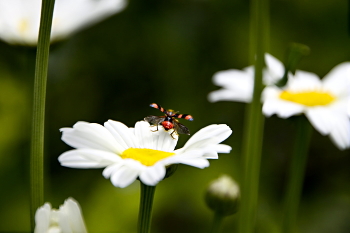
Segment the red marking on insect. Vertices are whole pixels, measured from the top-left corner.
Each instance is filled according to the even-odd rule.
[[[161,123],[163,127],[167,130],[174,128],[174,124],[169,121],[164,121]]]
[[[178,121],[178,120],[174,118],[182,118],[191,121],[193,121],[193,117],[191,115],[185,114],[176,114],[178,113],[171,109],[167,110],[155,103],[153,103],[149,106],[158,109],[163,112],[166,116],[153,116],[153,115],[145,117],[144,120],[148,122],[152,125],[162,125],[166,131],[171,130],[169,129],[174,129],[174,131],[170,135],[174,138],[172,134],[176,132],[178,134],[185,134],[189,135],[190,133],[189,129]]]

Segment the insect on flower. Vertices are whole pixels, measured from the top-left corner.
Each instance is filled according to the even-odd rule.
[[[144,118],[144,120],[151,124],[152,125],[162,125],[166,131],[171,129],[175,129],[174,130],[170,135],[173,137],[172,135],[174,132],[182,134],[186,134],[189,135],[190,133],[189,129],[178,121],[178,120],[174,118],[182,118],[191,121],[193,121],[193,117],[191,115],[185,114],[179,114],[173,110],[171,109],[166,110],[166,109],[155,103],[151,103],[153,104],[150,104],[150,107],[156,108],[158,109],[166,115],[164,116],[155,116],[151,115]]]

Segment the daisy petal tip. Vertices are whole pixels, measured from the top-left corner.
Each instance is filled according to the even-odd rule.
[[[219,152],[222,153],[230,153],[232,149],[232,147],[227,145],[222,145],[225,146],[223,150]]]

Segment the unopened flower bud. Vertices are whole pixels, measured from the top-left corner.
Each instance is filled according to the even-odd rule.
[[[42,206],[37,209],[35,216],[35,221],[36,225],[35,228],[34,233],[46,233],[50,232],[73,233],[87,233],[80,207],[78,203],[72,198],[68,198],[64,203],[58,210],[52,208],[50,203],[46,203]]]
[[[240,197],[240,190],[238,184],[230,177],[226,175],[222,175],[222,176],[215,180],[210,183],[207,189],[205,196],[205,200],[209,208],[221,215],[226,216],[234,214],[238,210],[238,206]]]

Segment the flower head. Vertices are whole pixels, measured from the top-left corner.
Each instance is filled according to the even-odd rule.
[[[207,204],[212,210],[221,214],[225,216],[233,214],[238,211],[238,207],[240,196],[240,190],[238,185],[230,176],[226,175],[222,175],[217,179],[211,182],[208,187],[206,192],[205,199]]]
[[[224,71],[220,71],[214,74],[213,79],[214,84],[218,86],[222,86],[223,88],[219,90],[209,93],[208,98],[210,102],[225,101],[231,101],[244,102],[248,103],[252,101],[254,82],[254,68],[252,65],[241,70],[232,69]],[[275,83],[283,77],[284,71],[284,65],[270,54],[265,54],[266,67],[263,72],[263,80],[265,85],[271,85]]]
[[[85,233],[87,232],[82,215],[79,205],[74,199],[68,198],[64,203],[58,210],[51,208],[51,203],[46,203],[36,211],[35,218],[35,224],[36,224],[34,233],[62,232],[65,233]]]
[[[76,0],[72,1],[68,0],[56,0],[55,5],[52,24],[51,40],[54,41],[64,38],[78,30],[92,24],[102,20],[124,9],[126,5],[126,0]],[[0,0],[0,39],[12,44],[17,44],[35,46],[37,42],[40,22],[41,0]]]
[[[60,155],[59,160],[62,166],[77,168],[105,168],[103,174],[105,178],[110,178],[114,186],[119,187],[126,187],[138,178],[145,184],[150,186],[154,186],[166,176],[166,167],[172,164],[184,164],[200,168],[209,166],[208,159],[218,159],[218,153],[228,153],[231,149],[231,147],[219,143],[226,139],[232,132],[230,128],[226,125],[210,125],[200,130],[189,139],[183,148],[175,150],[178,139],[176,134],[170,135],[172,130],[165,131],[162,126],[150,126],[149,122],[140,121],[135,124],[135,128],[129,128],[121,122],[109,120],[103,126],[95,123],[79,122],[74,125],[73,128],[62,128],[62,140],[69,145],[76,148]]]
[[[265,88],[262,94],[263,104],[263,112],[266,116],[270,116],[274,114],[282,118],[287,118],[294,115],[304,113],[316,130],[317,130],[323,135],[329,135],[335,144],[341,149],[345,149],[350,147],[350,132],[349,109],[350,87],[350,63],[343,63],[335,67],[335,68],[321,80],[315,74],[303,71],[296,71],[295,76],[290,77],[285,87],[281,88],[274,86],[270,86]]]

